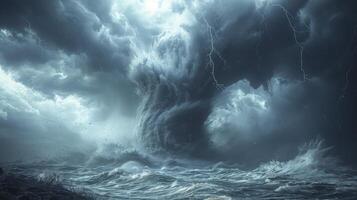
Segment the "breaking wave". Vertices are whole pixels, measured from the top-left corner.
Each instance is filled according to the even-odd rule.
[[[187,198],[204,199],[234,199],[239,198],[258,199],[266,199],[279,198],[283,199],[310,198],[323,198],[328,199],[357,197],[357,175],[355,171],[340,166],[336,160],[326,154],[329,149],[324,147],[321,141],[316,140],[300,148],[300,153],[293,159],[285,162],[271,161],[251,170],[243,170],[236,164],[228,164],[223,162],[215,163],[205,161],[177,159],[163,160],[156,158],[147,161],[137,156],[127,157],[120,162],[113,161],[104,165],[70,166],[60,164],[46,163],[19,166],[17,165],[7,166],[7,170],[30,175],[36,175],[42,180],[52,180],[52,176],[63,185],[70,188],[74,185],[84,191],[88,191],[100,199],[110,198],[119,199],[127,198],[148,199],[183,199]]]

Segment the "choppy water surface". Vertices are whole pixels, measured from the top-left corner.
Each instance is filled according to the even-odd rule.
[[[196,162],[190,165],[177,161],[164,162],[156,165],[148,165],[139,159],[135,159],[103,165],[72,166],[67,164],[49,163],[43,162],[35,164],[17,165],[11,168],[12,172],[29,174],[35,176],[39,179],[44,179],[56,175],[60,182],[67,187],[80,189],[91,193],[99,199],[357,199],[357,177],[355,171],[336,165],[333,159],[323,158],[324,150],[317,148],[310,148],[292,160],[285,162],[274,161],[264,164],[253,170],[242,170],[235,166],[229,166],[222,163],[212,164]]]

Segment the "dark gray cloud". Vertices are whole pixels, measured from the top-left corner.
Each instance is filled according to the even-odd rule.
[[[83,133],[94,134],[90,129],[96,129],[97,124],[107,120],[119,112],[124,115],[132,115],[136,104],[135,91],[126,76],[131,56],[130,42],[125,31],[120,24],[112,22],[110,18],[104,16],[110,12],[110,2],[102,2],[103,9],[98,11],[99,7],[94,5],[90,6],[90,2],[68,1],[40,1],[32,2],[10,1],[1,1],[0,40],[0,60],[3,76],[1,91],[1,146],[2,151],[1,160],[9,160],[48,156],[67,150],[82,149]],[[28,113],[23,105],[28,105],[36,111],[36,113]],[[19,88],[27,92],[21,95],[13,91]],[[100,135],[105,135],[105,124],[102,129]],[[48,149],[56,143],[58,148]],[[30,94],[32,90],[39,100]],[[88,107],[93,107],[94,111],[90,112]],[[47,114],[47,109],[51,110],[52,114]],[[15,104],[10,102],[15,100]]]
[[[349,1],[338,3],[334,1],[230,1],[204,4],[198,11],[190,3],[187,9],[193,9],[198,24],[184,28],[193,37],[189,47],[188,62],[179,64],[171,74],[165,75],[159,70],[140,70],[136,78],[138,83],[149,95],[144,108],[145,116],[143,122],[143,134],[148,135],[145,139],[174,150],[195,146],[194,152],[201,152],[204,144],[207,133],[202,129],[204,122],[216,105],[209,105],[213,98],[221,95],[215,86],[214,79],[219,83],[228,86],[246,78],[253,87],[263,86],[268,90],[270,81],[275,77],[282,76],[288,82],[301,81],[299,85],[285,94],[287,105],[277,100],[273,115],[279,115],[278,128],[274,129],[275,134],[260,138],[254,151],[248,149],[252,148],[249,143],[242,145],[241,141],[229,145],[230,153],[234,156],[243,152],[248,159],[256,154],[271,160],[271,155],[277,152],[284,153],[286,146],[296,147],[301,142],[316,137],[327,138],[329,145],[334,145],[339,153],[346,155],[354,149],[353,145],[345,146],[354,136],[354,130],[346,127],[337,132],[339,102],[339,98],[346,83],[346,73],[354,63],[354,56],[352,51],[354,47],[356,19],[355,15],[356,3]],[[173,41],[185,42],[179,34],[165,42],[158,43],[158,47],[163,46],[170,46]],[[182,69],[188,69],[187,75],[179,80],[175,79]],[[177,45],[164,52],[170,55],[176,55]],[[215,63],[214,77],[212,71],[209,54]],[[353,67],[348,74],[350,84],[352,85]],[[251,118],[252,127],[261,118]],[[153,63],[144,61],[143,65],[150,67]],[[230,129],[239,136],[239,129]],[[254,131],[263,131],[255,128],[249,131],[254,135]],[[349,139],[339,138],[343,129],[343,136]],[[236,123],[246,123],[237,118]],[[350,64],[341,67],[341,62]],[[210,46],[213,39],[214,49]],[[182,105],[182,110],[176,107]],[[347,118],[354,118],[350,114]],[[162,60],[166,59],[163,53]],[[284,122],[283,118],[290,121]],[[276,157],[282,156],[277,153]]]
[[[353,122],[356,111],[355,76],[357,29],[357,3],[352,0],[341,1],[323,0],[285,1],[281,0],[204,1],[165,1],[158,5],[147,5],[146,1],[68,1],[36,1],[2,0],[0,4],[0,61],[5,84],[10,84],[11,80],[22,85],[26,91],[33,90],[42,100],[32,99],[27,102],[38,110],[43,109],[39,102],[46,101],[56,104],[59,95],[62,99],[74,96],[84,110],[94,110],[86,122],[103,121],[116,114],[132,116],[141,100],[138,124],[142,142],[155,149],[167,149],[185,151],[195,154],[206,154],[211,145],[212,130],[206,127],[219,108],[238,99],[230,99],[230,95],[242,89],[242,82],[250,84],[249,94],[259,90],[265,100],[270,101],[268,117],[261,114],[247,99],[247,114],[231,111],[224,124],[214,135],[222,141],[230,138],[226,154],[229,159],[249,148],[251,141],[247,142],[238,137],[242,134],[259,135],[253,141],[261,148],[255,148],[251,155],[257,155],[281,144],[281,148],[277,148],[262,156],[269,160],[273,156],[280,157],[289,145],[296,146],[318,135],[327,140],[328,144],[336,146],[336,152],[353,162],[347,155],[356,149],[354,145],[356,126]],[[18,95],[13,92],[3,92],[0,114],[2,132],[20,132],[20,122],[31,123],[29,118],[14,119],[13,109],[20,105],[6,104],[9,96],[16,99]],[[282,91],[272,91],[272,82],[277,79],[281,80]],[[274,124],[267,135],[260,136],[270,124]],[[29,130],[38,133],[45,133],[34,125]],[[25,116],[26,111],[20,106],[18,115]],[[7,86],[1,86],[2,91],[6,91]],[[217,87],[215,82],[225,85]],[[67,109],[65,115],[72,116]],[[69,127],[68,134],[74,131]],[[72,126],[64,122],[65,127]],[[51,106],[55,110],[61,108]],[[52,125],[46,125],[50,130]]]
[[[2,36],[1,55],[4,68],[23,67],[17,71],[20,81],[53,96],[53,92],[70,93],[77,92],[81,94],[90,95],[105,100],[108,93],[112,96],[122,90],[124,94],[131,93],[122,97],[123,101],[132,101],[133,92],[125,75],[127,71],[131,57],[130,41],[128,40],[127,35],[121,24],[116,24],[107,16],[110,10],[110,1],[102,2],[100,7],[93,5],[89,2],[69,1],[40,1],[34,2],[8,1],[2,1],[0,26],[4,32]],[[58,73],[49,74],[42,72],[47,69],[55,69]],[[59,79],[58,74],[63,72],[66,78]]]
[[[99,70],[118,70],[125,71],[129,61],[130,57],[129,41],[124,39],[125,36],[123,32],[118,34],[113,34],[112,27],[107,27],[97,16],[78,1],[40,1],[34,2],[8,1],[2,1],[2,5],[1,27],[5,28],[16,33],[29,34],[28,31],[33,31],[36,35],[44,44],[57,49],[63,50],[70,54],[85,54],[89,62],[90,70],[98,71]]]
[[[219,2],[205,9],[204,15],[209,23],[215,30],[215,47],[225,60],[223,62],[219,55],[213,55],[216,63],[215,74],[217,81],[227,86],[246,78],[254,88],[262,85],[269,89],[269,83],[274,76],[283,76],[290,82],[302,80],[305,75],[308,79],[298,87],[296,91],[291,91],[284,97],[291,101],[286,108],[282,102],[279,106],[277,115],[290,119],[299,114],[301,120],[275,131],[277,135],[273,137],[263,137],[257,144],[258,148],[254,148],[258,153],[246,154],[247,158],[267,152],[272,153],[275,146],[283,147],[287,144],[295,144],[309,137],[321,136],[327,139],[327,143],[336,147],[335,151],[342,154],[350,161],[354,161],[349,155],[354,149],[352,142],[356,139],[354,133],[356,129],[350,122],[355,116],[356,111],[351,102],[357,99],[353,92],[354,78],[356,73],[354,69],[356,44],[356,3],[352,1],[346,1],[339,3],[335,1],[301,1],[297,2],[281,1],[231,1],[227,2]],[[245,149],[250,149],[249,143],[243,144],[237,145],[231,144],[230,148],[235,149],[234,156]],[[202,63],[206,64],[209,48],[199,48],[207,50],[202,53]],[[348,92],[348,97],[341,98],[344,92]],[[267,151],[262,150],[264,146],[268,146]],[[352,108],[347,112],[342,109]],[[235,123],[240,124],[239,117]],[[239,136],[239,130],[234,130]],[[250,120],[261,120],[258,118]],[[210,76],[209,72],[206,78]]]

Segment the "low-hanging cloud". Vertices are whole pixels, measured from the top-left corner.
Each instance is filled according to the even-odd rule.
[[[264,151],[279,158],[288,145],[295,146],[319,134],[337,148],[337,152],[345,154],[356,147],[340,148],[352,142],[355,128],[352,122],[355,113],[349,108],[356,98],[353,92],[356,37],[356,3],[352,0],[341,2],[321,0],[287,1],[283,0],[201,1],[172,0],[116,1],[109,0],[98,2],[85,0],[77,1],[27,1],[2,1],[0,8],[0,60],[2,81],[0,118],[3,137],[11,138],[14,143],[23,142],[22,131],[27,126],[29,141],[39,141],[37,135],[46,135],[49,141],[53,136],[44,134],[58,124],[63,124],[67,140],[73,137],[79,140],[84,135],[99,135],[110,131],[101,138],[115,138],[119,140],[131,140],[138,135],[141,143],[149,149],[189,152],[194,155],[207,155],[212,142],[226,152],[227,158],[246,151],[254,145],[255,156]],[[22,96],[10,91],[11,83],[28,91]],[[81,119],[82,128],[72,124],[77,119]],[[44,125],[47,118],[56,121],[48,125]],[[271,146],[282,146],[269,152]],[[17,150],[7,146],[2,149]],[[116,134],[124,137],[111,137]]]

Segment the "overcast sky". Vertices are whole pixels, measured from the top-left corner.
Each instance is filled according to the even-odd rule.
[[[353,0],[304,0],[298,1],[276,0],[204,0],[200,1],[176,0],[105,0],[101,1],[81,0],[35,0],[31,1],[13,0],[0,0],[0,161],[57,155],[67,152],[88,151],[101,143],[130,143],[134,142],[176,151],[188,147],[190,153],[200,155],[209,148],[218,149],[228,157],[247,159],[240,155],[250,149],[251,155],[268,159],[272,156],[283,157],[290,147],[295,147],[314,138],[323,138],[327,144],[335,147],[334,152],[349,162],[357,162],[351,153],[356,151],[357,132],[356,81],[357,3]],[[269,154],[261,155],[269,149]]]

